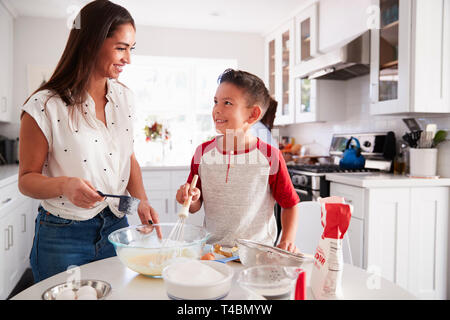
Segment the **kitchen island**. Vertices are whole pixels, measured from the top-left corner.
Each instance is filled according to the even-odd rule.
[[[165,300],[169,299],[166,293],[163,279],[150,278],[139,274],[129,269],[121,263],[117,256],[80,266],[79,273],[80,279],[94,279],[108,282],[112,288],[112,293],[106,298],[113,300]],[[342,281],[343,287],[344,299],[355,300],[409,300],[416,298],[400,287],[376,274],[369,273],[359,268],[345,264]],[[49,288],[73,279],[74,273],[70,272],[63,272],[42,281],[14,296],[12,300],[42,300],[42,294]],[[228,263],[234,270],[233,282],[230,293],[226,296],[224,300],[253,300],[262,299],[262,297],[248,292],[239,287],[236,281],[238,274],[244,267],[241,263],[235,262]],[[306,271],[307,299],[314,299],[309,286],[313,264],[310,262],[301,267]]]
[[[326,180],[333,182],[340,183],[357,187],[367,188],[390,187],[450,187],[450,178],[420,178],[410,177],[406,175],[400,175],[384,173],[370,172],[356,172],[354,173],[332,173],[326,174]]]

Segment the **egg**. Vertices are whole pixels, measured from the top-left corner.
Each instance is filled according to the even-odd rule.
[[[215,257],[213,253],[208,253],[204,255],[201,258],[201,260],[215,260]]]
[[[84,296],[88,295],[93,296],[97,299],[97,290],[94,288],[88,285],[84,285],[86,286],[82,286],[78,289],[77,294],[78,299],[80,299],[80,296]]]
[[[88,293],[86,294],[78,295],[77,298],[77,300],[97,300],[97,295],[93,295]]]
[[[60,292],[56,295],[55,300],[75,300],[76,298],[75,292],[71,289],[64,289],[64,290]]]

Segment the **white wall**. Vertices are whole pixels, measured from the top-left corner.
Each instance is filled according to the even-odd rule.
[[[137,26],[136,40],[137,44],[135,53],[141,55],[217,58],[237,59],[239,68],[254,73],[262,78],[264,74],[264,48],[263,37],[258,34],[177,29],[145,26]],[[0,123],[0,134],[13,138],[18,137],[19,131],[19,113],[20,107],[28,96],[27,77],[27,65],[51,66],[55,67],[64,49],[69,33],[64,19],[56,19],[25,17],[17,17],[14,24],[14,55],[13,104],[15,108],[13,116],[15,122],[8,124]]]

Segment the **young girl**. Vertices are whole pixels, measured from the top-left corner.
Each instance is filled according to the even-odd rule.
[[[221,135],[197,147],[191,165],[191,171],[186,184],[182,185],[177,192],[176,199],[181,205],[189,195],[189,185],[194,175],[198,173],[197,187],[190,192],[193,196],[189,212],[196,213],[204,203],[205,215],[204,226],[212,234],[209,243],[217,243],[225,247],[234,247],[236,239],[242,238],[261,242],[273,246],[278,232],[274,215],[275,200],[282,208],[281,222],[283,231],[278,247],[292,252],[296,252],[295,241],[297,226],[297,205],[299,198],[294,189],[283,158],[278,149],[265,143],[249,133],[251,126],[263,118],[266,113],[271,114],[276,110],[277,102],[271,98],[262,80],[256,76],[244,71],[228,69],[218,78],[219,85],[214,98],[214,106],[212,114],[216,130]]]

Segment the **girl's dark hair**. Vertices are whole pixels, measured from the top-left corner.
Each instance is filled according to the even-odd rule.
[[[106,0],[97,0],[89,3],[82,8],[75,19],[71,30],[63,53],[52,75],[48,81],[40,86],[32,95],[41,90],[50,90],[51,94],[45,103],[45,105],[52,96],[59,96],[66,105],[71,108],[71,118],[75,109],[81,111],[82,104],[87,97],[87,89],[92,72],[96,64],[100,50],[106,38],[111,37],[119,26],[130,22],[135,30],[135,24],[133,18],[125,8]],[[29,100],[30,96],[25,102]]]
[[[218,77],[218,83],[220,84],[225,82],[234,84],[236,86],[244,90],[247,97],[247,102],[251,105],[257,104],[262,108],[263,116],[260,121],[270,130],[272,129],[276,113],[278,102],[271,97],[263,81],[255,75],[245,71],[231,69],[227,69]]]

